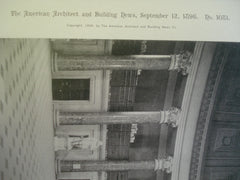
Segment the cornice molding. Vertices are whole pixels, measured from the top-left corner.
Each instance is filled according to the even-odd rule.
[[[202,163],[204,154],[205,144],[206,141],[209,124],[214,106],[214,103],[218,86],[219,84],[223,69],[226,62],[226,55],[228,52],[226,45],[222,44],[218,44],[216,48],[215,54],[210,69],[202,101],[198,118],[197,123],[192,151],[191,163],[189,175],[189,180],[200,180],[201,176],[202,167]]]
[[[181,109],[182,111],[180,116],[179,123],[177,131],[175,147],[174,152],[173,167],[171,179],[173,180],[184,179],[189,179],[189,175],[191,162],[191,157],[192,149],[194,142],[194,137],[201,105],[205,87],[212,60],[213,60],[215,50],[216,46],[216,43],[209,43],[197,42],[194,51],[193,55],[192,66],[188,75],[185,89]]]

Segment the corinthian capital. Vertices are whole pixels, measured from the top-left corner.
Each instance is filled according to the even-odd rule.
[[[187,75],[189,72],[189,70],[191,66],[191,56],[192,56],[191,52],[187,51],[183,52],[179,54],[173,55],[171,57],[171,63],[169,69],[170,70],[177,70],[179,72],[181,71],[183,75]]]
[[[166,172],[167,173],[171,173],[172,171],[172,169],[173,157],[169,156],[169,157],[162,159],[155,159],[155,171],[157,170],[161,170]]]
[[[160,124],[164,124],[164,123],[172,126],[173,127],[177,127],[178,125],[179,118],[181,110],[177,108],[170,108],[169,110],[165,111],[160,111],[161,113],[161,117]]]

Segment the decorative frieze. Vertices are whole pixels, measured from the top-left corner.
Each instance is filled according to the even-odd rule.
[[[200,179],[201,174],[202,170],[202,164],[205,146],[205,142],[209,125],[211,115],[213,107],[213,104],[216,96],[216,92],[219,84],[221,75],[227,59],[221,57],[225,57],[227,52],[226,50],[226,46],[223,44],[219,44],[216,49],[216,53],[213,59],[206,84],[203,97],[202,98],[202,102],[197,123],[192,152],[191,163],[189,175],[189,179],[192,180],[196,180]]]

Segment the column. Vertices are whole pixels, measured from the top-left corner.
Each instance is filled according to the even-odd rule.
[[[95,171],[116,171],[137,170],[160,170],[165,171],[170,174],[172,167],[172,157],[168,157],[166,158],[158,159],[146,161],[97,161],[99,160],[93,161],[61,161],[61,165],[60,166],[61,172],[68,172]]]
[[[136,70],[140,69],[145,70],[162,70],[166,69],[173,70],[182,71],[183,74],[187,74],[188,70],[191,65],[191,53],[187,52],[184,52],[180,54],[168,55],[141,55],[119,56],[101,56],[91,55],[79,56],[63,55],[55,53],[54,61],[57,71],[70,71],[93,70],[99,70],[103,69],[108,70]]]
[[[155,112],[157,111],[151,112],[101,112],[97,113],[93,112],[86,113],[80,112],[67,112],[61,111],[58,113],[58,117],[59,125],[79,125],[108,124],[129,124],[150,123],[154,123],[167,124],[172,126],[175,127],[178,125],[178,121],[180,113],[180,109],[174,108],[168,109],[170,110]]]

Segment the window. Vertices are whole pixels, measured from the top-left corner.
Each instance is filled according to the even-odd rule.
[[[89,100],[90,98],[90,79],[54,79],[52,80],[53,88],[53,99],[56,100]]]

